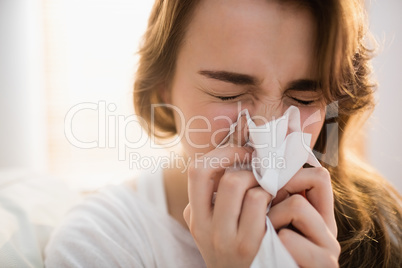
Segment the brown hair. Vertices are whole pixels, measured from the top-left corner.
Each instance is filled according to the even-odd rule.
[[[331,173],[335,207],[335,213],[338,229],[338,240],[343,248],[339,261],[340,267],[402,267],[402,197],[389,183],[363,162],[350,150],[348,141],[353,137],[374,106],[373,94],[375,86],[369,77],[371,72],[370,63],[373,52],[365,46],[364,39],[368,36],[366,16],[363,0],[292,0],[287,2],[299,3],[308,7],[316,18],[317,32],[316,54],[317,58],[316,72],[319,76],[324,96],[328,103],[337,103],[338,115],[326,123],[336,123],[339,127],[327,132],[325,124],[314,149],[323,153],[330,143],[339,144],[339,153],[331,156],[339,159],[335,167],[322,163]],[[163,103],[161,88],[168,87],[173,77],[177,55],[192,14],[199,0],[156,0],[153,8],[139,53],[140,59],[134,86],[134,101],[136,113],[147,121],[146,129],[149,134],[160,138],[173,136],[176,132],[172,111],[166,108],[159,108],[154,115],[154,129],[150,126],[151,118],[151,104]],[[338,140],[330,139],[337,136]]]

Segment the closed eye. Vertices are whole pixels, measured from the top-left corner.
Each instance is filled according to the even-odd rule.
[[[223,101],[226,101],[233,100],[243,95],[244,94],[239,94],[241,95],[229,96],[213,96],[217,98],[218,98]],[[306,106],[311,104],[315,102],[315,100],[303,100],[292,97],[290,98],[292,99],[299,103],[299,104],[306,105]]]
[[[315,102],[315,100],[311,100],[305,101],[307,100],[302,100],[292,97],[290,98],[292,99],[299,103],[299,104],[306,105],[306,106],[311,104]]]
[[[213,96],[217,98],[218,98],[223,101],[226,101],[233,100],[243,95],[244,94],[239,94],[241,95],[229,96]]]

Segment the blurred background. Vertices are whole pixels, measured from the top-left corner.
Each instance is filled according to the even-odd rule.
[[[108,183],[118,183],[136,174],[139,170],[130,161],[130,152],[137,152],[145,156],[167,153],[157,148],[150,148],[148,139],[131,116],[134,112],[132,105],[132,89],[137,58],[135,54],[146,24],[153,1],[123,0],[0,0],[0,170],[17,170],[21,169],[52,174],[74,188],[89,189],[100,187]],[[371,25],[371,29],[381,46],[380,53],[374,61],[375,75],[380,85],[377,95],[378,105],[367,126],[366,148],[365,152],[368,160],[402,192],[402,181],[400,177],[402,162],[401,152],[402,146],[402,103],[402,90],[400,84],[402,65],[402,1],[398,0],[367,1]],[[141,141],[141,148],[119,148],[118,137],[125,137],[129,142]],[[72,137],[81,144],[72,144],[67,137]],[[121,125],[125,125],[123,134],[118,131]]]

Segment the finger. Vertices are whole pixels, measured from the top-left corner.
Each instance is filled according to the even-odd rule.
[[[296,262],[300,267],[338,267],[338,257],[340,255],[335,252],[330,252],[324,249],[319,247],[304,237],[297,233],[289,229],[286,228],[279,231],[278,235],[281,241]]]
[[[270,194],[260,187],[256,187],[248,190],[244,199],[239,222],[238,233],[240,237],[243,237],[242,241],[248,241],[251,243],[245,243],[251,247],[255,246],[259,247],[264,236],[266,228],[266,215],[267,207],[272,198]],[[260,241],[257,244],[256,241]]]
[[[242,147],[228,147],[224,148],[218,148],[201,157],[198,159],[193,160],[188,170],[188,188],[189,200],[192,212],[197,221],[202,222],[212,217],[212,204],[211,202],[214,190],[215,179],[217,174],[223,174],[226,168],[234,165],[235,162],[240,161],[249,161],[251,158],[251,154],[252,150],[250,148]]]
[[[303,197],[301,195],[295,194],[270,209],[268,215],[274,228],[278,230],[291,224],[296,228],[308,239],[320,246],[329,248],[333,248],[337,243],[335,237],[326,225],[322,217],[312,205]]]
[[[189,203],[183,211],[183,217],[189,229],[189,230],[193,237],[195,241],[195,242],[199,242],[199,239],[203,236],[198,234],[205,232],[203,231],[206,231],[198,228],[193,227],[195,222],[193,218],[192,220],[193,215],[191,212],[191,207]],[[207,227],[205,224],[204,227]]]
[[[331,231],[333,235],[336,235],[337,230],[334,212],[334,208],[333,193],[331,183],[331,179],[329,173],[325,168],[320,167],[318,168],[301,168],[295,175],[278,193],[278,198],[274,198],[273,205],[274,206],[289,195],[299,193],[304,191],[307,199],[318,212],[320,214]]]
[[[216,196],[213,214],[214,214],[213,223],[216,230],[220,230],[221,234],[225,237],[225,234],[235,234],[237,233],[239,218],[243,201],[246,193],[249,189],[258,185],[258,184],[252,172],[243,170],[244,171],[227,171],[222,177],[219,183],[218,190]]]

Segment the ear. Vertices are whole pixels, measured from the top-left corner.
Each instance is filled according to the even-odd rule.
[[[168,84],[164,83],[158,88],[158,93],[159,93],[163,102],[167,104],[171,104],[171,97],[170,88],[166,85]]]

